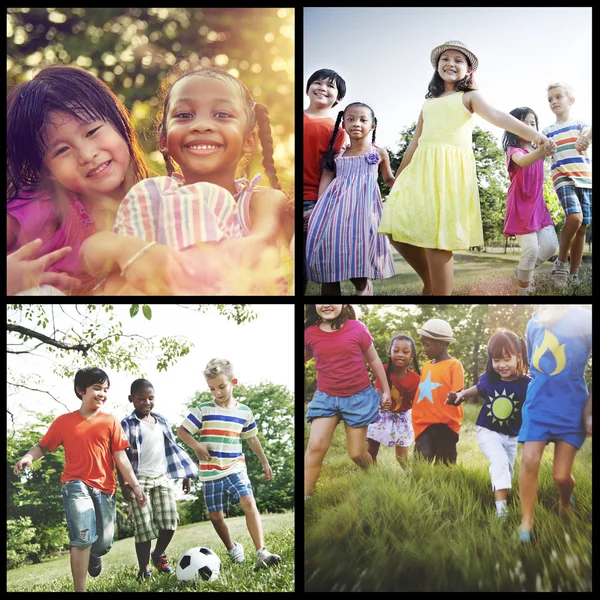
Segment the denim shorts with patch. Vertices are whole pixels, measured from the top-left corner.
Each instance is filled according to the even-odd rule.
[[[116,494],[109,495],[78,480],[72,480],[63,484],[61,489],[69,536],[70,546],[85,548],[91,545],[91,553],[96,556],[102,556],[110,550],[113,544],[115,519],[116,515]]]

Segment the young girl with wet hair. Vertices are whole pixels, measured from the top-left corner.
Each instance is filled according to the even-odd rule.
[[[372,108],[362,102],[354,102],[339,112],[329,146],[322,159],[322,173],[319,188],[319,198],[308,222],[306,250],[306,263],[307,279],[322,283],[322,295],[341,295],[340,282],[349,278],[355,287],[358,295],[373,295],[372,279],[382,279],[395,275],[394,263],[388,240],[377,232],[382,211],[382,201],[377,181],[379,169],[385,182],[391,184],[393,180],[388,154],[385,149],[374,145],[377,122]],[[341,121],[351,143],[336,155],[334,148]]]
[[[508,492],[512,487],[512,480],[518,445],[517,441],[522,419],[522,409],[529,383],[527,349],[525,340],[510,330],[501,330],[492,335],[487,345],[488,361],[486,369],[475,386],[462,391],[449,393],[446,402],[457,407],[467,398],[482,397],[484,401],[476,422],[479,446],[490,462],[489,469],[498,518],[503,519],[508,515]]]
[[[420,382],[420,370],[417,359],[417,351],[413,340],[408,334],[401,334],[396,336],[391,340],[388,352],[388,362],[384,367],[391,392],[391,406],[388,410],[380,409],[378,421],[368,426],[367,437],[368,451],[375,463],[379,450],[380,444],[390,447],[395,447],[396,458],[401,465],[406,463],[410,446],[414,441],[411,412],[413,400]],[[376,389],[381,389],[380,383],[375,382]],[[412,364],[414,371],[408,367]]]
[[[273,160],[273,144],[267,108],[253,101],[247,88],[242,82],[222,69],[210,67],[182,73],[177,70],[163,82],[159,95],[164,97],[164,107],[158,123],[159,149],[164,157],[168,175],[144,180],[131,189],[120,206],[113,232],[119,236],[139,238],[147,242],[135,258],[123,264],[119,261],[120,239],[114,241],[115,249],[101,252],[107,245],[105,236],[86,252],[91,269],[99,265],[105,270],[111,269],[116,259],[124,276],[135,285],[135,274],[148,269],[156,272],[152,246],[162,245],[172,250],[171,264],[159,265],[163,272],[159,279],[166,284],[158,293],[195,294],[247,293],[273,295],[288,293],[292,280],[292,263],[288,248],[293,232],[293,217],[289,201],[281,189]],[[264,168],[272,188],[256,186],[263,176],[257,175],[251,181],[235,178],[244,158],[256,151],[258,135],[262,147]],[[122,279],[114,276],[104,287],[125,294]],[[126,277],[133,269],[134,277]]]
[[[507,195],[506,214],[503,234],[508,237],[514,235],[522,250],[520,261],[515,271],[518,281],[518,295],[527,295],[535,290],[532,285],[534,269],[549,259],[558,249],[558,240],[553,222],[543,196],[544,172],[544,158],[551,155],[555,144],[551,141],[549,145],[536,147],[530,142],[509,131],[505,131],[502,141],[502,145],[505,151],[510,183]],[[530,107],[519,107],[510,111],[511,115],[536,131],[539,130],[538,117]]]
[[[32,80],[16,84],[7,93],[7,253],[12,253],[34,240],[41,239],[37,253],[47,255],[63,248],[73,249],[49,267],[48,271],[67,274],[82,281],[77,293],[85,293],[91,281],[80,264],[78,253],[83,241],[97,231],[110,230],[121,201],[132,185],[149,175],[129,113],[123,104],[101,80],[80,68],[68,66],[53,66],[42,69]]]
[[[305,475],[304,490],[305,498],[311,496],[321,471],[324,458],[338,424],[342,419],[345,425],[347,450],[350,457],[359,467],[366,468],[374,463],[366,448],[367,426],[377,420],[380,406],[387,408],[391,405],[389,384],[382,364],[373,345],[373,338],[364,324],[357,320],[354,309],[349,305],[320,304],[306,306],[304,341],[304,363],[314,357],[317,376],[317,390],[307,408],[306,419],[312,424],[305,457]],[[365,361],[369,364],[383,391],[381,399],[372,387]]]

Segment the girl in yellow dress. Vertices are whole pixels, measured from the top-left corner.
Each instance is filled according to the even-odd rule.
[[[483,238],[474,155],[472,149],[473,114],[476,113],[492,124],[538,145],[550,143],[547,138],[510,115],[491,106],[483,99],[473,80],[473,74],[478,66],[477,57],[461,41],[449,41],[431,50],[431,63],[435,70],[411,141],[407,148],[395,177],[395,182],[384,205],[379,232],[388,235],[392,244],[423,280],[423,295],[451,295],[453,282],[453,251],[483,244]]]

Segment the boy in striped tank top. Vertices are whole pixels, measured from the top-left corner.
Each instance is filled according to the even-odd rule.
[[[276,565],[281,561],[281,556],[271,553],[265,548],[261,520],[253,495],[251,483],[248,477],[242,447],[242,440],[246,440],[253,451],[258,457],[265,472],[264,479],[269,482],[273,475],[257,435],[257,427],[251,410],[248,406],[238,403],[232,395],[233,387],[237,384],[230,361],[223,359],[212,359],[203,372],[214,400],[192,408],[177,432],[181,440],[193,449],[199,459],[200,475],[210,519],[218,535],[225,545],[232,562],[241,563],[244,559],[243,546],[231,539],[223,512],[226,493],[232,503],[240,503],[245,514],[248,530],[256,548],[256,566],[261,567]],[[192,436],[199,431],[199,442]]]
[[[575,101],[572,88],[564,83],[553,83],[548,88],[548,100],[551,110],[556,116],[556,123],[545,128],[542,133],[555,143],[557,148],[552,157],[551,174],[554,187],[565,213],[565,222],[560,234],[559,251],[552,270],[552,284],[565,290],[568,282],[573,289],[581,284],[578,274],[584,250],[586,234],[586,225],[592,223],[592,195],[591,160],[585,152],[591,142],[591,128],[587,122],[571,117],[571,108]],[[570,253],[570,267],[567,261]]]

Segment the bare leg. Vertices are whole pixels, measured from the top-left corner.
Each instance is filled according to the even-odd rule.
[[[322,292],[321,296],[341,296],[341,289],[340,282],[331,282],[327,283],[322,283],[321,286]]]
[[[578,449],[565,441],[556,441],[555,448],[552,474],[559,491],[559,514],[564,517],[570,515],[571,511],[571,498],[575,485],[575,481],[572,475],[572,467]]]
[[[508,489],[497,489],[495,490],[494,491],[494,497],[495,501],[503,501],[501,500],[507,501],[508,499]]]
[[[584,250],[586,233],[586,225],[582,224],[577,231],[572,241],[570,256],[571,254],[570,269],[570,273],[577,273],[579,270]]]
[[[149,569],[150,554],[151,546],[151,540],[146,542],[136,542],[135,547],[139,568],[140,571],[144,572]]]
[[[154,553],[157,556],[161,556],[165,551],[173,536],[175,532],[174,530],[159,530],[158,538],[155,546]]]
[[[228,551],[234,547],[233,541],[231,539],[227,525],[224,519],[223,510],[213,512],[209,512],[209,517],[212,523],[214,528],[218,535],[225,545]]]
[[[582,213],[571,213],[566,216],[565,222],[560,234],[559,245],[559,250],[558,257],[561,262],[566,262],[568,258],[569,252],[573,244],[574,238],[582,224],[583,218]]]
[[[264,544],[262,525],[259,513],[257,509],[254,497],[249,494],[240,498],[240,504],[245,514],[247,528],[257,550],[263,548]]]
[[[374,464],[376,461],[378,453],[380,446],[380,442],[371,439],[367,439],[367,451],[371,456]]]
[[[431,284],[428,260],[424,248],[422,248],[393,240],[390,234],[387,236],[391,244],[401,255],[404,259],[416,272],[423,282],[423,286],[422,295],[431,295]]]
[[[453,255],[451,251],[435,249],[425,249],[429,265],[430,277],[432,284],[432,291],[433,295],[451,295],[453,282]]]
[[[363,291],[367,285],[367,278],[351,278],[352,283],[358,291]]]
[[[521,499],[522,519],[520,527],[520,531],[529,531],[533,528],[534,522],[534,509],[538,487],[538,474],[541,458],[547,442],[525,442],[524,445],[521,466],[519,476],[519,486]]]
[[[408,457],[409,447],[397,446],[395,447],[396,455],[396,459],[401,466],[406,466],[408,463]]]
[[[86,547],[84,548],[72,546],[70,550],[70,563],[75,592],[86,592],[86,584],[87,572],[90,554],[91,546]]]
[[[313,491],[321,470],[324,457],[328,449],[336,427],[340,420],[338,416],[330,417],[317,418],[312,421],[310,435],[305,456],[304,495],[311,495]]]
[[[364,469],[373,465],[373,460],[366,448],[366,443],[367,426],[358,428],[355,428],[345,425],[346,433],[346,440],[348,453],[351,459],[360,467]]]

